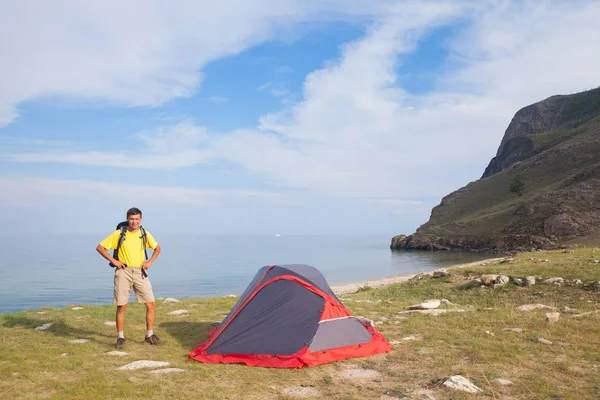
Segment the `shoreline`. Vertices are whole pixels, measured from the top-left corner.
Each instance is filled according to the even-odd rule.
[[[429,271],[425,271],[417,273],[396,276],[378,279],[362,281],[353,283],[331,286],[332,289],[336,296],[355,293],[363,287],[380,288],[392,284],[407,281],[420,274],[425,273],[430,273],[437,270],[448,270],[474,266],[486,265],[486,264],[504,259],[506,257],[501,257],[497,258],[486,259],[469,263],[451,265],[447,267],[434,269]]]

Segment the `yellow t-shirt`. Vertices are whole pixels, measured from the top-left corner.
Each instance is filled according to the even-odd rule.
[[[126,263],[128,267],[140,268],[145,259],[143,244],[143,241],[141,237],[141,230],[139,229],[133,232],[126,230],[126,234],[120,248],[119,247],[118,259]],[[116,230],[99,244],[108,250],[117,248],[121,232],[120,230]],[[146,229],[146,247],[148,248],[155,249],[158,245],[158,244],[151,234]]]

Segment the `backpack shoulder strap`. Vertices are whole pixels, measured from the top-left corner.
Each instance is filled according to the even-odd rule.
[[[125,239],[126,232],[127,230],[127,226],[122,226],[120,229],[120,235],[118,243],[116,248],[113,252],[113,258],[117,259],[118,261],[118,253],[120,248],[122,244]],[[111,264],[113,263],[109,263],[110,267],[115,267]]]
[[[147,247],[147,237],[145,229],[141,226],[140,225],[140,229],[142,234],[141,238],[142,238],[143,245],[145,257],[146,260],[148,260]]]

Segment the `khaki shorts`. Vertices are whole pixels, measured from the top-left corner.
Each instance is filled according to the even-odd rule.
[[[149,278],[142,278],[141,268],[129,268],[116,269],[114,277],[114,295],[113,304],[120,305],[127,305],[132,288],[134,289],[138,303],[149,303],[155,301],[151,284]]]

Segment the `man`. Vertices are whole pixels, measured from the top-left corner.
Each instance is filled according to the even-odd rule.
[[[114,298],[113,303],[117,305],[116,316],[116,322],[118,337],[115,345],[116,349],[123,349],[125,344],[124,330],[125,314],[130,293],[133,287],[139,303],[144,303],[146,307],[146,330],[145,344],[160,345],[165,343],[153,333],[153,328],[155,316],[156,303],[150,281],[145,272],[153,263],[161,252],[161,248],[151,234],[146,230],[146,247],[154,250],[150,259],[146,261],[142,235],[143,231],[140,227],[143,213],[137,208],[132,208],[127,211],[127,228],[116,259],[107,252],[108,249],[117,249],[122,232],[118,229],[106,238],[97,246],[96,250],[115,267],[114,284]]]

